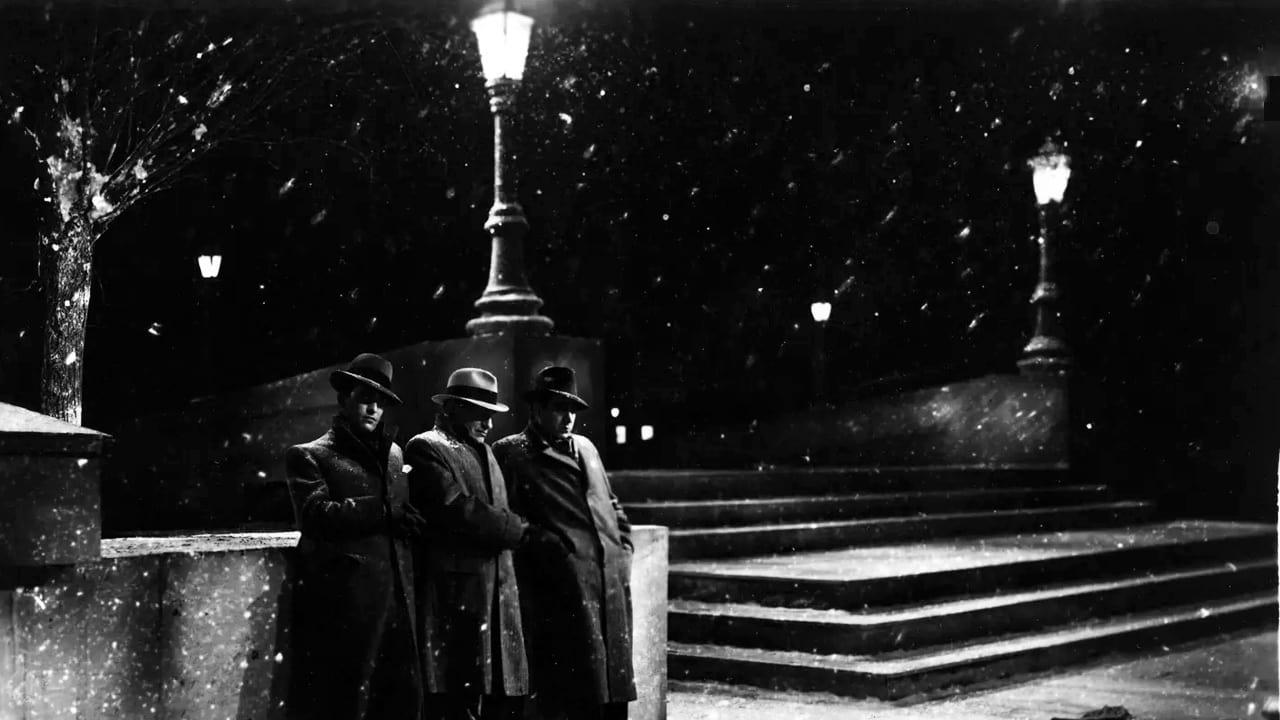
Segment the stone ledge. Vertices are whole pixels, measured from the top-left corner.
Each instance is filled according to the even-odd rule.
[[[107,539],[102,540],[102,559],[108,559],[153,555],[237,552],[272,549],[286,549],[296,547],[301,533],[295,531],[264,533],[237,532],[146,537],[131,537]]]

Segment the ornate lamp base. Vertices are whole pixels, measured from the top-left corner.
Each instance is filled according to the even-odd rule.
[[[1016,363],[1023,375],[1042,375],[1051,374],[1058,375],[1068,373],[1072,367],[1072,362],[1069,349],[1065,342],[1055,337],[1038,335],[1033,337],[1023,351],[1023,357]]]
[[[496,314],[481,316],[468,321],[466,325],[466,331],[471,336],[494,335],[512,335],[533,337],[550,335],[554,329],[554,322],[548,317],[541,315],[501,315]]]

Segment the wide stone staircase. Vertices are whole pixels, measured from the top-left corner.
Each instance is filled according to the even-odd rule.
[[[753,471],[628,471],[612,473],[613,485],[633,522],[670,525],[669,677],[673,680],[705,680],[889,699],[952,692],[1115,653],[1154,650],[1194,638],[1277,622],[1276,532],[1273,526],[1230,522],[1157,520],[1148,502],[1118,499],[1105,484],[1081,483],[1060,466],[1021,466],[777,469]]]

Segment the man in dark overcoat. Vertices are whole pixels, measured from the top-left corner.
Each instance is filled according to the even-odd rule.
[[[286,453],[287,482],[301,538],[298,546],[291,634],[292,656],[288,717],[331,720],[418,719],[422,710],[422,687],[417,647],[411,540],[424,530],[424,520],[410,504],[402,451],[392,440],[394,432],[382,425],[383,408],[401,401],[391,389],[392,364],[374,354],[360,354],[345,369],[331,373],[330,382],[338,394],[339,411],[330,430],[314,441],[292,447]]]
[[[541,371],[526,398],[530,404],[530,423],[524,431],[495,442],[494,451],[511,488],[512,507],[530,522],[559,540],[559,544],[539,543],[520,550],[517,561],[534,690],[540,714],[546,718],[585,720],[626,718],[628,702],[636,698],[633,675],[630,573],[632,556],[631,527],[609,483],[599,452],[589,439],[572,432],[577,412],[589,406],[578,394],[573,369],[553,366]]]
[[[428,716],[448,719],[514,717],[523,710],[523,698],[528,694],[528,673],[512,549],[537,540],[537,532],[508,507],[506,483],[490,448],[484,443],[495,413],[508,411],[498,400],[498,382],[491,373],[474,367],[453,371],[445,391],[432,397],[440,411],[434,428],[411,439],[406,446],[411,496],[432,528],[417,550],[419,617],[423,632],[423,662]]]

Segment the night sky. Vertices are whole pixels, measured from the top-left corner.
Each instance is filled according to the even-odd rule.
[[[849,397],[890,376],[929,375],[955,379],[1011,370],[1032,328],[1028,299],[1036,280],[1036,214],[1027,160],[1049,135],[1066,144],[1073,168],[1062,240],[1069,340],[1108,401],[1099,419],[1153,462],[1275,466],[1277,414],[1277,229],[1280,225],[1280,129],[1260,123],[1266,75],[1280,74],[1280,10],[1193,10],[1194,3],[1068,2],[968,3],[940,11],[929,3],[820,5],[657,3],[563,6],[536,31],[520,100],[518,193],[532,224],[527,247],[531,281],[561,333],[605,340],[610,404],[633,408],[676,429],[743,423],[803,406],[809,401],[810,301],[835,302],[826,342],[832,398]],[[491,199],[491,132],[475,43],[460,11],[319,16],[302,9],[293,15],[226,13],[209,21],[232,35],[255,28],[359,22],[340,54],[296,82],[289,100],[265,111],[240,141],[219,147],[181,186],[123,216],[99,243],[86,358],[85,423],[107,431],[130,414],[180,406],[194,395],[260,383],[347,360],[355,353],[459,336],[486,281],[489,246],[482,227]],[[34,280],[39,197],[32,187],[39,160],[11,129],[0,150],[0,400],[34,406],[42,296]],[[204,330],[195,255],[215,244],[226,257]],[[22,31],[22,22],[1,19],[4,47],[39,55]],[[196,365],[205,338],[216,370],[206,379]]]

